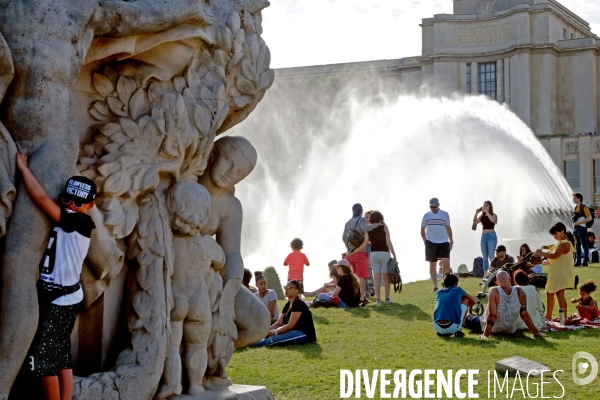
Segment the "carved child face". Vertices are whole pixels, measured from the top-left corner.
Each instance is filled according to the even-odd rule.
[[[251,172],[252,166],[241,151],[237,149],[231,149],[223,154],[218,154],[214,161],[210,171],[210,178],[214,185],[222,189],[229,189],[242,180]]]

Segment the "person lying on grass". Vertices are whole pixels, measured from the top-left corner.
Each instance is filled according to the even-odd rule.
[[[444,279],[444,288],[436,292],[436,304],[433,319],[433,327],[439,336],[454,334],[457,338],[465,335],[461,329],[465,318],[468,307],[473,306],[476,302],[475,298],[458,286],[459,279],[457,275],[453,274],[447,273]]]
[[[482,317],[471,315],[467,316],[465,322],[465,326],[474,332],[483,333],[479,338],[483,340],[488,340],[491,334],[511,334],[515,333],[519,315],[530,331],[537,337],[543,336],[535,326],[527,310],[527,297],[525,291],[519,287],[512,286],[510,275],[505,271],[499,271],[496,277],[499,286],[490,289],[488,307],[485,313]]]
[[[276,345],[303,344],[316,341],[316,335],[311,312],[305,302],[299,298],[301,287],[300,281],[295,280],[290,280],[284,288],[288,301],[285,305],[277,321],[271,325],[266,338],[248,347],[258,347]]]

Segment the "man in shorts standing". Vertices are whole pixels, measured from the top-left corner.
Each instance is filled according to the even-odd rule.
[[[442,268],[442,277],[450,270],[450,254],[453,244],[453,236],[448,213],[439,208],[439,200],[436,198],[432,198],[429,203],[430,209],[423,217],[421,227],[421,236],[425,245],[425,256],[430,265],[430,275],[434,286],[432,292],[438,291],[436,264],[438,260],[441,260]]]

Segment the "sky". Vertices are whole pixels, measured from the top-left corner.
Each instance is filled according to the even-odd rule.
[[[272,57],[271,68],[279,68],[373,60],[402,58],[421,54],[421,19],[431,17],[435,14],[452,13],[452,0],[270,0],[272,5],[263,11],[263,37],[270,49]],[[560,3],[588,22],[596,35],[600,35],[600,0],[562,0]]]

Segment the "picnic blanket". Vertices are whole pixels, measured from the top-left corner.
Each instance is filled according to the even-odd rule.
[[[587,319],[583,318],[576,314],[567,317],[565,325],[561,325],[558,318],[553,319],[544,321],[544,326],[540,331],[547,332],[558,332],[568,330],[575,330],[593,328],[600,328],[600,319],[596,319],[592,321]]]

